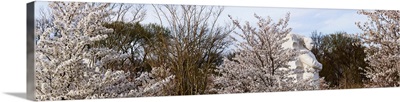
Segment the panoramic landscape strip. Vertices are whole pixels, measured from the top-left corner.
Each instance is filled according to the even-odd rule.
[[[27,88],[34,93],[34,98],[38,101],[139,97],[189,95],[247,93],[344,89],[390,87],[398,87],[400,83],[400,10],[346,10],[246,7],[190,5],[152,4],[140,4],[118,3],[41,1],[34,3],[34,28],[28,37],[34,35],[28,45],[34,45],[33,53],[34,65],[32,78],[34,83]]]

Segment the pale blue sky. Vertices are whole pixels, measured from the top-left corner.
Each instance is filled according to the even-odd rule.
[[[349,33],[359,33],[360,31],[355,24],[358,20],[363,22],[367,20],[366,16],[361,15],[357,14],[357,10],[339,9],[316,9],[294,8],[279,8],[257,7],[252,7],[226,6],[224,11],[219,19],[221,24],[225,22],[231,22],[228,17],[229,14],[234,18],[236,18],[243,23],[244,21],[248,21],[251,23],[255,24],[257,20],[253,17],[254,13],[258,15],[263,17],[270,16],[276,22],[279,18],[283,18],[287,12],[291,12],[291,16],[289,22],[289,27],[291,27],[293,33],[301,34],[304,35],[309,36],[312,31],[316,30],[325,34],[333,33],[339,31],[345,31]],[[154,22],[153,23],[157,22],[153,9],[149,4],[147,7],[148,14],[145,19],[144,23]],[[40,7],[47,7],[47,2],[37,2],[35,10],[36,15]]]

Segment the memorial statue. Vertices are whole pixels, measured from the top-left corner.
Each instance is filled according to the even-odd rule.
[[[311,51],[314,45],[314,41],[310,38],[295,34],[288,34],[287,36],[288,40],[282,45],[285,48],[287,48],[295,50],[299,52],[299,56],[294,60],[289,62],[290,67],[289,67],[293,72],[293,74],[288,76],[295,78],[295,82],[297,82],[301,80],[312,80],[313,82],[309,84],[312,84],[318,87],[319,85],[319,73],[322,69],[322,64],[318,62],[315,56]]]

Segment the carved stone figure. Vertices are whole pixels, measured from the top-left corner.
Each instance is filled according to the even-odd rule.
[[[313,47],[314,45],[314,41],[310,38],[295,34],[288,34],[287,39],[288,37],[288,41],[284,42],[282,46],[285,48],[293,49],[299,51],[300,53],[295,60],[289,62],[289,69],[293,69],[293,74],[289,76],[294,78],[296,82],[300,80],[309,80],[309,79],[313,80],[313,83],[309,83],[314,85],[319,86],[319,71],[322,70],[322,64],[318,62],[314,54],[310,51]]]

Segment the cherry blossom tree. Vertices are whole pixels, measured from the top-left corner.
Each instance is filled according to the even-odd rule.
[[[94,3],[72,2],[51,2],[49,6],[55,19],[51,22],[54,26],[45,30],[44,32],[37,32],[40,38],[37,43],[35,51],[35,77],[36,99],[41,100],[58,100],[81,99],[104,98],[124,97],[147,96],[157,95],[159,90],[171,80],[174,76],[170,74],[164,78],[154,77],[161,72],[169,71],[164,68],[154,68],[152,72],[134,73],[127,73],[123,71],[113,71],[105,69],[103,65],[121,58],[128,57],[126,55],[108,48],[96,48],[90,46],[95,42],[107,38],[108,34],[112,33],[113,29],[108,29],[102,26],[104,19],[114,13],[109,8],[110,3]],[[126,79],[131,74],[137,74],[137,77],[130,81]]]
[[[239,21],[235,20],[230,17],[234,24],[239,28],[241,32],[233,32],[245,41],[238,43],[237,46],[238,50],[236,55],[230,60],[226,58],[224,60],[222,66],[218,67],[217,71],[220,74],[214,76],[214,85],[211,91],[215,91],[218,93],[232,93],[255,92],[287,91],[292,90],[298,90],[313,89],[314,87],[308,84],[310,80],[304,82],[300,80],[298,82],[294,82],[292,78],[288,76],[294,73],[289,68],[288,62],[295,59],[299,55],[298,51],[291,49],[283,48],[282,44],[288,40],[286,36],[291,32],[291,28],[288,28],[289,12],[284,19],[280,19],[276,24],[270,17],[263,18],[255,14],[255,18],[259,19],[255,28],[248,21],[242,26]],[[240,41],[237,38],[236,41]]]
[[[366,77],[370,79],[367,83],[367,87],[395,87],[400,85],[400,75],[399,73],[400,67],[400,10],[377,10],[373,11],[365,10],[361,10],[357,13],[365,15],[369,18],[369,21],[364,23],[356,22],[357,26],[364,32],[360,34],[361,39],[362,37],[363,44],[367,46],[365,51],[367,54],[367,58],[365,59],[369,65],[366,69],[366,74],[365,72]]]

